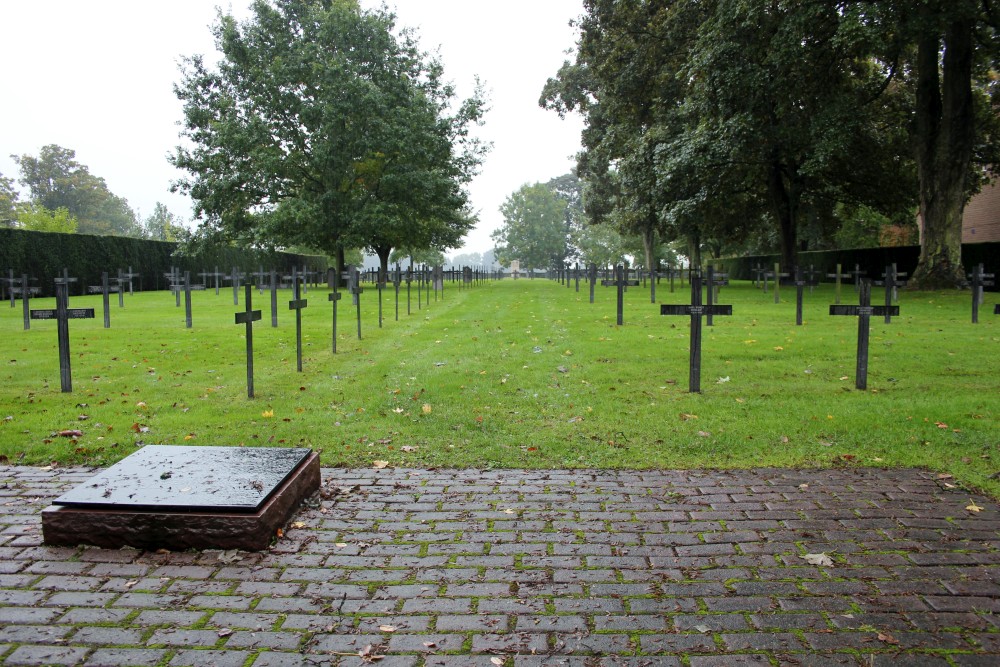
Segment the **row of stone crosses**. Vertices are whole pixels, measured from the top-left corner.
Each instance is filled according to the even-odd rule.
[[[836,304],[830,306],[829,315],[858,316],[858,338],[856,364],[856,389],[867,389],[870,320],[872,316],[882,316],[887,324],[899,313],[899,306],[891,304],[898,298],[897,289],[906,285],[906,274],[898,272],[895,264],[887,266],[880,281],[869,280],[857,264],[854,271],[844,273],[839,263],[835,272],[826,276],[835,279]],[[732,316],[732,306],[714,304],[719,288],[729,284],[727,274],[717,272],[709,265],[703,275],[699,270],[688,271],[691,290],[691,303],[682,305],[661,304],[661,315],[690,316],[689,393],[700,393],[702,334],[702,316],[710,327],[715,315]],[[754,267],[754,285],[768,292],[768,280],[772,283],[775,303],[780,303],[779,285],[790,285],[796,287],[796,326],[802,326],[804,288],[817,286],[819,272],[810,267],[806,272],[800,266],[789,272],[782,272],[778,263],[771,272],[759,264]],[[643,279],[648,276],[652,303],[656,303],[655,290],[659,276],[670,277],[670,291],[674,292],[674,277],[680,277],[682,286],[684,271],[667,267],[666,272],[651,271],[643,276],[623,265],[618,265],[611,269],[605,269],[601,285],[617,288],[617,325],[623,325],[624,294],[628,287],[638,287]],[[972,293],[972,323],[978,323],[979,307],[983,304],[985,287],[992,286],[995,275],[984,273],[984,264],[979,264],[968,276]],[[578,292],[581,273],[579,266],[572,268],[550,270],[549,277],[569,287],[574,278]],[[842,279],[852,278],[859,297],[859,305],[840,305]],[[885,287],[885,305],[876,306],[871,305],[871,288],[873,283]],[[591,263],[585,274],[590,286],[590,303],[594,303],[594,291],[600,271]],[[994,306],[994,314],[1000,315],[1000,303]],[[706,294],[704,303],[702,297],[703,286]]]
[[[65,394],[72,391],[69,339],[69,319],[94,319],[95,308],[69,308],[69,286],[78,280],[64,269],[62,275],[54,280],[56,291],[56,307],[51,309],[30,309],[30,297],[40,291],[26,274],[15,280],[13,269],[4,279],[12,309],[18,296],[22,300],[25,331],[29,329],[31,320],[56,320],[57,326],[61,389]],[[476,286],[489,278],[502,279],[502,272],[488,272],[467,267],[445,270],[441,267],[425,267],[402,269],[398,264],[387,276],[395,288],[395,319],[399,319],[400,286],[406,284],[407,315],[412,312],[411,285],[416,282],[418,309],[422,308],[424,299],[429,306],[431,289],[435,300],[443,298],[446,279],[459,283],[459,289]],[[257,288],[262,295],[266,285],[271,291],[271,327],[277,327],[277,290],[290,284],[295,295],[287,308],[295,312],[296,332],[297,370],[302,372],[301,310],[307,307],[308,301],[302,297],[310,278],[318,278],[322,273],[293,269],[291,275],[278,276],[276,271],[259,271]],[[387,285],[375,270],[364,272],[350,265],[340,276],[352,298],[357,314],[357,338],[362,339],[360,296],[364,290],[365,277],[378,289],[378,327],[383,326],[383,308],[382,291]],[[246,311],[236,313],[236,324],[246,325],[248,397],[254,397],[252,323],[261,319],[261,311],[252,309],[252,283],[244,283]],[[117,292],[120,307],[124,307],[124,290],[126,283],[132,293],[131,280],[139,274],[119,270],[113,286],[107,272],[102,274],[102,285],[88,287],[88,293],[103,293],[104,327],[110,328],[110,294]],[[192,327],[192,291],[205,290],[206,284],[191,284],[190,273],[173,268],[165,275],[179,307],[182,292],[184,296],[187,329]],[[337,353],[337,304],[342,295],[337,288],[336,272],[331,269],[326,275],[332,290],[328,298],[332,303],[333,317],[332,351]],[[248,276],[235,268],[230,275],[217,271],[198,274],[204,277],[215,277],[218,295],[220,278],[233,281],[234,305],[238,305],[240,284]],[[279,282],[282,277],[289,283]]]

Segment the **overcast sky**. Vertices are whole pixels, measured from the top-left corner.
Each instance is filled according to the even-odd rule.
[[[143,2],[135,0],[3,0],[0,4],[0,22],[5,28],[0,44],[4,101],[0,108],[0,174],[17,179],[19,172],[9,155],[38,154],[43,145],[56,144],[76,151],[77,160],[106,181],[111,192],[124,198],[146,218],[159,201],[186,220],[192,217],[190,200],[168,192],[170,182],[181,175],[166,162],[166,156],[177,143],[181,107],[172,90],[181,56],[216,52],[208,27],[214,20],[217,5],[245,18],[250,1],[176,0],[169,2]],[[545,80],[556,73],[577,36],[567,23],[582,13],[582,0],[507,0],[503,2],[470,2],[466,0],[389,0],[401,26],[417,28],[424,50],[440,50],[447,77],[455,82],[463,97],[471,93],[476,75],[486,84],[492,108],[479,135],[495,145],[470,190],[481,224],[467,237],[465,250],[481,252],[493,247],[488,234],[502,222],[498,209],[505,197],[525,183],[542,182],[571,170],[583,123],[576,117],[563,120],[536,105]],[[363,7],[381,6],[381,0],[362,0]]]

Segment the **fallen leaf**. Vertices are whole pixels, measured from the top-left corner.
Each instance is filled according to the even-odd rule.
[[[806,554],[800,557],[811,565],[820,566],[833,566],[834,564],[833,560],[825,553],[817,553],[815,554]]]
[[[498,667],[502,666],[504,664],[504,660],[502,658],[496,657],[492,657],[490,660],[491,664],[495,665]]]
[[[273,418],[274,416],[274,409],[270,410],[262,411],[261,416],[265,418]]]
[[[877,636],[878,640],[888,644],[897,645],[899,644],[899,641],[894,638],[890,635],[886,633],[879,632]]]
[[[697,435],[701,437],[710,437],[712,433],[704,431],[699,431],[698,430]]]
[[[797,487],[801,490],[805,490],[809,488],[809,485],[806,483],[802,483],[804,484],[801,484]]]
[[[227,637],[233,634],[233,630],[229,628],[223,628],[217,631],[217,636],[222,637]]]
[[[432,408],[430,404],[429,404],[424,403],[422,407],[422,413],[426,415],[427,414],[431,414],[432,412]]]
[[[415,452],[418,448],[419,447],[413,446],[403,446],[399,448],[402,452],[409,453]]]
[[[436,648],[437,646],[436,642],[427,641],[422,644],[427,648]]]
[[[402,408],[396,408],[392,410],[394,411],[393,412],[397,414],[402,414],[405,410]]]
[[[63,437],[73,438],[80,437],[84,434],[79,430],[63,430],[56,433],[58,437]]]
[[[681,413],[679,418],[683,421],[686,421],[694,419],[698,419],[697,415],[685,413]]]
[[[389,462],[382,460],[373,461],[373,468],[378,469],[383,469],[389,466]]]
[[[694,629],[702,633],[707,633],[711,631],[710,627],[704,624],[702,624],[694,626]]]
[[[398,629],[394,626],[390,625],[380,625],[379,628],[380,631],[389,633],[394,632]]]
[[[975,502],[970,498],[970,505],[966,506],[965,509],[973,513],[977,513],[983,510],[984,508],[975,504]]]
[[[941,429],[947,429],[948,427],[949,426],[945,423],[941,422],[935,422],[936,426]]]
[[[939,480],[948,480],[953,479],[953,475],[946,473],[939,473],[936,478]]]
[[[307,524],[304,522],[300,521],[296,521],[291,524],[292,528],[300,529],[305,528]]]

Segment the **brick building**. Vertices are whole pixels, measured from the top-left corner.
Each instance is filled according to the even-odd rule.
[[[1000,242],[1000,184],[994,182],[984,187],[982,191],[971,199],[965,208],[963,218],[962,243]]]

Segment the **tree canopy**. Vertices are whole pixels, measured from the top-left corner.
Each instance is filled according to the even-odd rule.
[[[648,251],[657,236],[688,241],[695,261],[701,246],[745,245],[748,238],[778,246],[788,266],[805,243],[834,243],[842,211],[864,209],[888,219],[909,215],[919,202],[923,226],[922,266],[940,268],[917,271],[955,285],[959,281],[961,208],[997,160],[996,114],[989,107],[996,56],[996,22],[989,5],[978,0],[925,0],[916,11],[906,0],[847,0],[840,2],[758,2],[754,0],[585,0],[577,53],[542,90],[541,104],[560,113],[579,111],[587,119],[578,171],[587,182],[587,207],[594,221],[610,219],[622,230],[642,234]]]
[[[495,244],[495,255],[500,264],[509,265],[511,261],[518,260],[523,269],[548,268],[552,266],[562,266],[569,254],[569,229],[566,212],[570,203],[548,184],[536,183],[531,185],[526,184],[507,197],[500,208],[504,223],[490,235]]]
[[[475,224],[465,187],[479,166],[486,147],[469,133],[486,111],[480,92],[457,103],[454,88],[444,81],[441,64],[420,51],[410,32],[394,33],[394,16],[384,11],[364,11],[352,0],[255,0],[247,22],[222,13],[213,29],[221,59],[214,69],[200,56],[187,57],[175,92],[184,105],[183,139],[170,161],[190,174],[173,185],[193,197],[203,233],[250,244],[307,246],[338,256],[348,247],[363,247],[379,254],[384,268],[392,247],[451,247]]]

